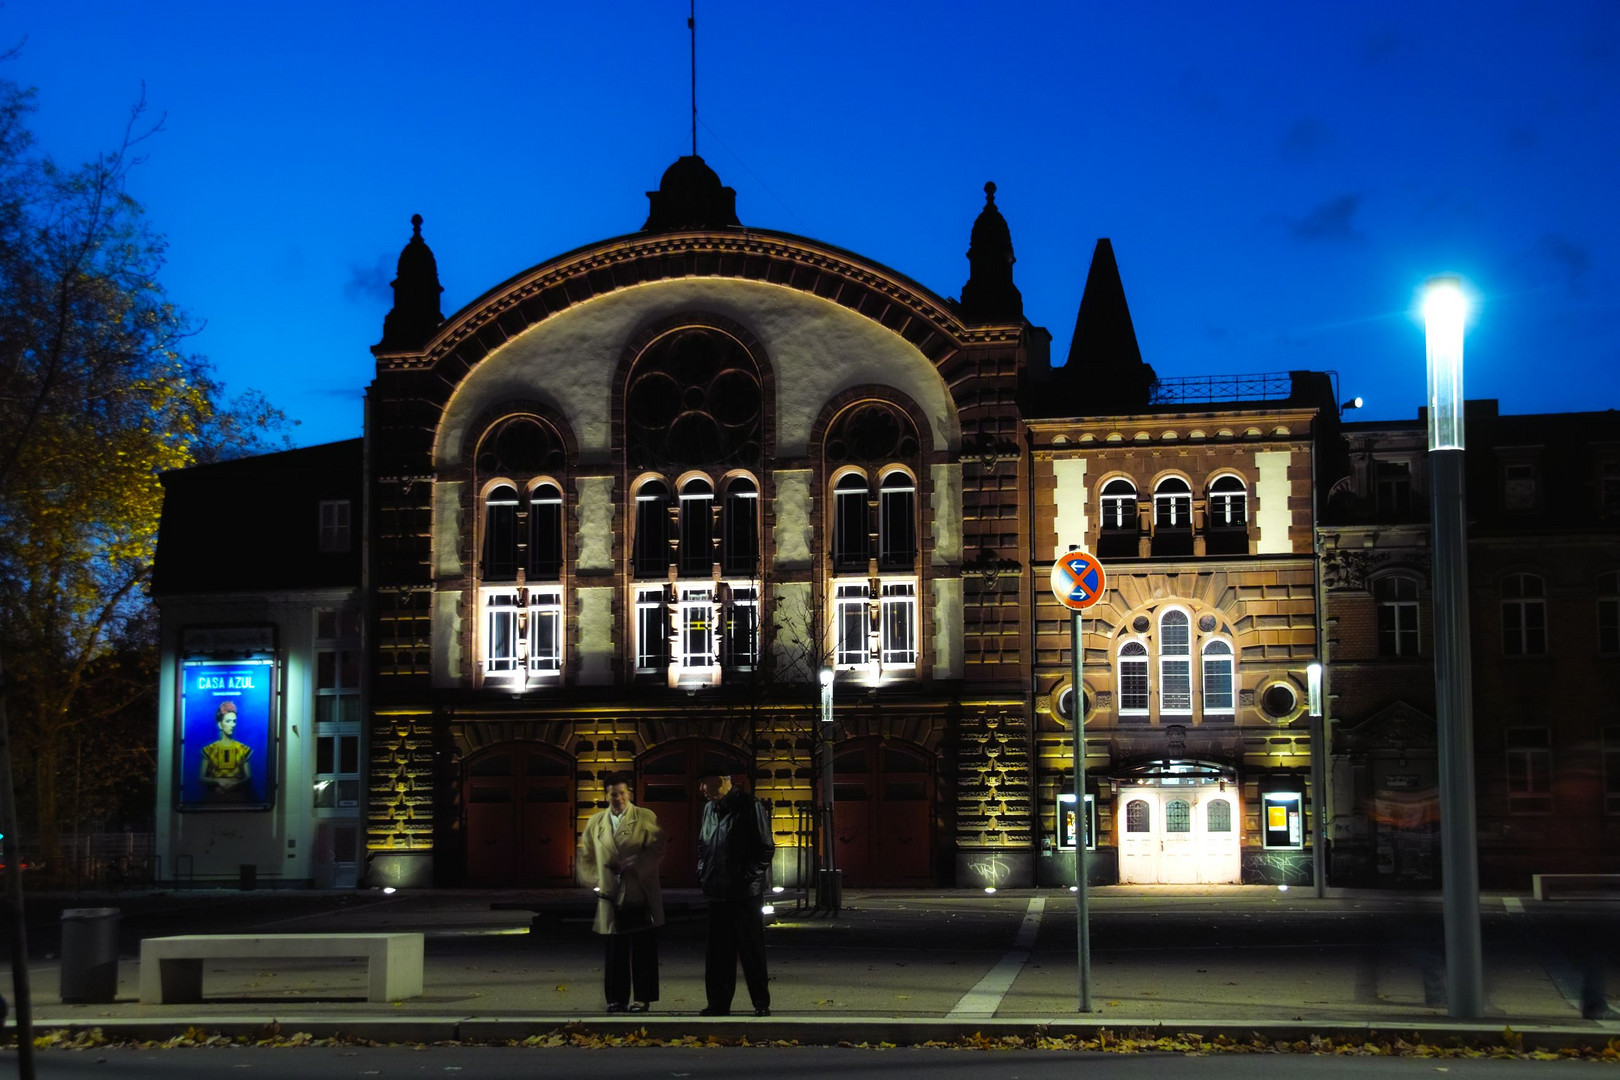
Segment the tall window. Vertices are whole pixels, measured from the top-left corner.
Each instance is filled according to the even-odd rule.
[[[879,563],[881,570],[909,570],[914,567],[917,553],[916,486],[910,475],[902,471],[892,470],[883,477],[880,488],[879,521],[880,546]]]
[[[1104,531],[1137,530],[1137,494],[1134,485],[1128,480],[1117,478],[1106,482],[1101,491],[1101,526]]]
[[[635,590],[636,639],[636,669],[642,673],[663,669],[668,663],[668,619],[665,602],[665,590],[663,586],[639,587]]]
[[[1599,576],[1597,583],[1597,620],[1599,652],[1607,655],[1620,654],[1620,573],[1610,572]]]
[[[836,633],[835,662],[838,667],[852,667],[865,664],[869,651],[868,585],[846,583],[837,585],[835,589],[834,616]]]
[[[1405,517],[1410,515],[1412,506],[1412,484],[1410,464],[1406,462],[1374,461],[1374,472],[1375,500],[1378,513],[1385,517]]]
[[[758,592],[754,587],[734,587],[730,588],[730,600],[726,608],[723,643],[724,655],[723,663],[728,668],[744,670],[752,669],[757,664],[758,646],[758,619],[759,615]]]
[[[523,665],[520,621],[523,613],[517,589],[486,590],[484,598],[484,669],[486,673],[508,673],[518,671]]]
[[[1373,589],[1377,610],[1378,651],[1380,656],[1413,658],[1419,654],[1418,605],[1418,584],[1414,578],[1398,575],[1389,575],[1376,579]]]
[[[857,473],[851,473],[840,478],[834,490],[834,522],[833,555],[835,568],[841,570],[864,571],[867,567],[869,534],[867,507],[868,497],[868,485],[865,477]]]
[[[637,490],[635,498],[636,518],[632,559],[636,576],[657,578],[665,576],[670,562],[668,509],[669,505],[669,490],[661,481],[651,480],[642,484]]]
[[[711,575],[714,556],[713,488],[706,479],[691,479],[683,486],[680,495],[680,522],[681,526],[679,572],[684,577]]]
[[[1213,714],[1226,717],[1234,713],[1234,660],[1232,646],[1223,640],[1211,640],[1204,645],[1202,652],[1203,682],[1203,711],[1206,716]]]
[[[679,649],[678,662],[682,668],[712,668],[718,664],[718,630],[714,593],[711,587],[681,587],[678,607]]]
[[[1543,655],[1547,652],[1545,586],[1542,578],[1532,574],[1514,574],[1502,579],[1502,626],[1504,655],[1511,656]]]
[[[359,806],[361,786],[360,649],[360,616],[354,609],[318,611],[316,619],[315,678],[315,754],[313,806],[319,810],[349,812],[321,816],[353,816]]]
[[[561,590],[554,588],[532,587],[528,589],[527,647],[529,672],[539,675],[554,674],[562,669],[562,611]]]
[[[1191,672],[1190,623],[1186,612],[1174,609],[1164,613],[1160,621],[1160,639],[1159,643],[1161,676],[1160,703],[1161,713],[1182,714],[1190,713],[1192,702]]]
[[[1538,501],[1536,466],[1532,463],[1521,462],[1504,465],[1503,508],[1510,511],[1534,510]]]
[[[351,499],[333,500],[322,500],[319,505],[319,521],[318,550],[323,553],[348,553],[352,545],[351,522]]]
[[[1550,731],[1544,727],[1508,727],[1506,731],[1507,755],[1506,772],[1509,813],[1545,814],[1553,812],[1550,789]]]
[[[723,514],[722,562],[724,573],[752,576],[757,574],[759,555],[759,498],[758,489],[754,481],[746,477],[735,477],[726,484]]]
[[[884,667],[897,667],[914,666],[917,660],[917,603],[915,582],[908,581],[882,584],[881,611],[881,661]]]
[[[1149,651],[1141,641],[1130,641],[1121,646],[1119,654],[1119,710],[1122,715],[1148,715],[1150,703]]]
[[[1210,489],[1210,525],[1216,528],[1238,528],[1247,525],[1247,507],[1246,490],[1243,480],[1237,476],[1229,474],[1215,478]]]
[[[1178,477],[1166,477],[1155,489],[1154,499],[1155,529],[1188,529],[1191,524],[1191,489],[1186,481]]]
[[[483,580],[488,581],[507,581],[515,579],[518,566],[517,514],[519,503],[517,491],[512,485],[503,483],[490,490],[485,499],[483,561]]]
[[[530,499],[527,562],[527,578],[532,581],[555,581],[560,577],[563,560],[563,502],[561,489],[551,482],[542,482],[530,491]]]

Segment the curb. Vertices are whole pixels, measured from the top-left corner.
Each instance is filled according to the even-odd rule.
[[[253,1037],[274,1023],[283,1034],[306,1033],[315,1038],[352,1038],[387,1043],[509,1043],[571,1027],[576,1032],[616,1037],[643,1031],[649,1038],[669,1040],[686,1036],[748,1039],[753,1042],[794,1041],[802,1045],[857,1043],[907,1045],[968,1039],[1041,1036],[1095,1039],[1104,1031],[1154,1038],[1187,1034],[1246,1043],[1258,1038],[1271,1043],[1308,1042],[1313,1036],[1326,1039],[1402,1038],[1445,1047],[1503,1044],[1504,1029],[1510,1027],[1525,1047],[1552,1051],[1601,1047],[1620,1037],[1620,1022],[1596,1021],[1581,1025],[1513,1025],[1505,1021],[1467,1023],[1340,1021],[1282,1023],[1198,1020],[1042,1018],[1015,1019],[838,1017],[699,1018],[694,1016],[647,1016],[632,1020],[606,1016],[421,1017],[408,1019],[395,1016],[350,1017],[284,1015],[257,1017],[181,1016],[152,1019],[107,1018],[98,1022],[42,1017],[33,1021],[36,1033],[59,1028],[77,1032],[99,1028],[108,1038],[162,1042],[195,1029],[235,1037]]]

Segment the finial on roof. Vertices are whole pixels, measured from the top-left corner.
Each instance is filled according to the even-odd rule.
[[[997,189],[996,184],[992,181],[987,181],[983,187],[987,197],[987,203],[993,203],[995,194]]]
[[[1009,229],[994,200],[997,188],[993,180],[984,184],[986,203],[972,229],[969,250],[970,276],[962,291],[961,306],[962,315],[967,322],[980,324],[1017,322],[1023,318],[1022,297],[1013,282],[1012,267],[1015,260]]]
[[[438,277],[436,260],[421,234],[422,216],[415,213],[411,219],[413,234],[402,250],[398,259],[396,277],[392,283],[394,305],[385,318],[382,340],[373,351],[388,352],[407,352],[422,348],[444,320],[440,307],[440,295],[443,290]]]
[[[717,174],[697,155],[682,156],[664,172],[659,190],[647,193],[650,204],[649,215],[641,231],[652,232],[733,228],[740,225],[735,209],[736,190],[722,184]]]

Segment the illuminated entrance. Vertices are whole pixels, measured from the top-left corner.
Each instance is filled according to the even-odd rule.
[[[930,756],[923,747],[895,740],[873,738],[854,740],[838,748],[834,759],[835,831],[838,865],[847,886],[896,886],[932,883],[932,820],[934,787]]]
[[[1241,871],[1241,810],[1234,770],[1209,762],[1159,761],[1114,777],[1118,790],[1115,815],[1119,836],[1119,879],[1122,884],[1239,884]]]

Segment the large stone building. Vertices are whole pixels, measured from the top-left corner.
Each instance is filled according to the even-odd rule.
[[[1141,359],[1111,246],[1096,247],[1066,365],[1050,366],[1047,332],[1026,320],[993,184],[972,230],[961,300],[944,298],[889,268],[815,240],[740,226],[732,191],[696,156],[666,171],[642,230],[547,259],[444,318],[437,266],[419,228],[403,250],[370,388],[364,441],[187,472],[170,481],[157,588],[164,623],[163,864],[181,879],[425,885],[553,885],[571,882],[576,829],[600,803],[602,778],[624,770],[671,833],[666,882],[690,883],[701,771],[720,766],[772,803],[781,885],[810,880],[824,794],[835,796],[834,856],[849,885],[1072,883],[1075,832],[1091,838],[1093,882],[1309,882],[1316,822],[1308,668],[1322,656],[1321,498],[1350,470],[1331,377],[1313,372],[1161,382]],[[188,568],[184,553],[206,540],[215,493],[255,489],[278,470],[307,476],[283,492],[282,577]],[[1097,553],[1110,570],[1108,595],[1086,617],[1082,692],[1070,685],[1068,620],[1046,585],[1053,559],[1077,547]],[[1071,769],[1075,710],[1087,720],[1086,800],[1077,817]],[[818,675],[832,671],[833,725],[818,720]],[[825,735],[835,750],[830,793],[821,780]]]

